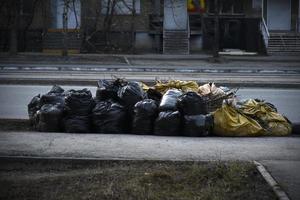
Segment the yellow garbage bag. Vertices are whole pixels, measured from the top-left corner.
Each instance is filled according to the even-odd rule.
[[[239,110],[227,104],[223,104],[221,108],[218,109],[213,113],[214,117],[214,125],[213,132],[215,135],[224,136],[262,136],[266,134],[266,131],[258,122],[251,118],[238,111]]]
[[[171,80],[166,83],[163,83],[159,81],[154,85],[154,89],[164,94],[167,90],[172,89],[178,89],[183,91],[184,92],[188,92],[190,91],[197,92],[198,90],[199,85],[194,81],[187,81],[175,80]]]
[[[140,85],[144,92],[146,92],[151,88],[149,86],[142,82],[140,82]]]
[[[290,134],[292,130],[292,126],[285,117],[278,113],[277,112],[274,108],[265,102],[261,101],[257,101],[253,99],[248,99],[240,108],[241,111],[248,116],[249,116],[258,120],[262,126],[267,130],[266,135],[275,136],[283,136],[288,135]]]

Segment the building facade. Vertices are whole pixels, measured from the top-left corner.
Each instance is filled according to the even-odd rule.
[[[215,0],[78,0],[19,0],[18,5],[14,7],[5,1],[0,6],[0,45],[1,51],[8,51],[12,35],[13,24],[17,25],[18,51],[32,51],[52,53],[59,53],[63,47],[63,32],[67,32],[67,45],[70,52],[79,53],[145,53],[185,54],[196,53],[202,51],[209,51],[213,49],[214,34],[215,12],[217,6],[219,21],[219,44],[220,50],[229,49],[239,49],[251,52],[267,53],[286,52],[298,52],[300,41],[299,37],[300,27],[300,7],[299,0],[219,0],[219,5],[214,5]],[[64,8],[67,9],[67,22],[65,26],[68,31],[64,31]]]

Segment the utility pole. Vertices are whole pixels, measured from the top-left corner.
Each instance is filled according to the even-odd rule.
[[[219,0],[214,0],[214,18],[215,16],[214,23],[214,50],[213,55],[214,59],[218,59],[219,57]]]

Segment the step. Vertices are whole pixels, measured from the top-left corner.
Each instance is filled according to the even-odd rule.
[[[300,50],[300,49],[293,50],[289,49],[284,49],[286,50],[282,49],[268,49],[268,51],[279,51],[288,52],[286,51],[293,52],[294,51],[299,52]]]

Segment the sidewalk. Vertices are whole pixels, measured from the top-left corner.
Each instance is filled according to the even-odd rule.
[[[219,63],[212,63],[207,60],[212,56],[207,54],[187,55],[165,55],[161,54],[127,55],[95,54],[77,54],[64,58],[58,55],[50,55],[39,53],[20,53],[19,55],[12,57],[2,52],[0,55],[0,75],[1,84],[5,83],[20,84],[31,84],[35,83],[48,84],[55,82],[58,84],[80,84],[89,85],[102,78],[108,79],[114,76],[125,78],[129,80],[136,80],[148,82],[152,82],[157,78],[161,80],[177,79],[184,80],[193,80],[203,82],[214,82],[219,84],[237,87],[249,86],[254,87],[283,87],[296,88],[300,87],[300,57],[296,56],[226,56],[225,62]]]
[[[174,160],[189,161],[230,160],[259,161],[269,170],[274,177],[293,200],[299,199],[300,193],[300,179],[298,171],[300,167],[300,137],[296,136],[284,137],[235,138],[211,137],[198,138],[176,137],[142,136],[134,135],[86,134],[49,133],[29,132],[0,132],[0,157],[20,157],[35,157],[79,159],[89,159],[112,160],[116,159],[127,160]]]
[[[156,54],[70,54],[68,59],[56,54],[35,53],[27,52],[22,52],[15,56],[11,56],[7,53],[3,52],[0,55],[0,60],[5,61],[24,61],[28,60],[35,61],[39,61],[48,60],[66,62],[74,61],[89,62],[109,62],[113,61],[123,63],[127,63],[126,59],[131,60],[157,60],[166,61],[170,60],[183,61],[192,61],[190,60],[198,61],[203,60],[207,61],[208,59],[212,58],[212,55],[205,53],[194,54],[184,55],[178,55]],[[256,56],[239,56],[241,55],[234,56],[226,55],[222,55],[222,57],[229,61],[259,62],[296,62],[300,63],[300,59],[299,55],[286,55]]]

